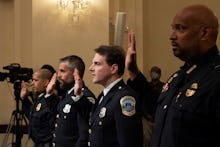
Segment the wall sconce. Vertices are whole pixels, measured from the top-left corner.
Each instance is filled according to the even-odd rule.
[[[80,19],[80,15],[84,14],[84,12],[88,7],[90,3],[90,0],[57,0],[57,6],[59,10],[67,11],[67,12],[69,15],[70,20],[74,22],[75,23],[79,23]]]

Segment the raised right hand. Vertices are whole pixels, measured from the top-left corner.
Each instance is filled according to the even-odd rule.
[[[132,31],[128,33],[128,47],[126,56],[125,65],[127,69],[129,72],[130,78],[133,79],[136,77],[139,71],[138,66],[137,68],[136,53],[136,46],[135,35],[133,31]]]
[[[28,96],[29,90],[28,92],[28,87],[24,81],[22,81],[21,86],[20,97],[22,100],[26,97]]]

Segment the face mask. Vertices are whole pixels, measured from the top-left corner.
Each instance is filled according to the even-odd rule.
[[[159,79],[160,74],[159,76],[159,74],[155,72],[151,72],[150,75],[152,80],[156,80]]]

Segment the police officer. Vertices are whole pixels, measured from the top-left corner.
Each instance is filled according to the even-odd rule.
[[[32,80],[33,87],[33,91],[36,96],[34,100],[33,106],[30,102],[27,97],[28,93],[28,88],[24,81],[22,81],[21,90],[20,96],[22,100],[22,105],[25,114],[29,113],[28,117],[29,121],[29,135],[35,144],[35,147],[51,147],[52,145],[52,132],[54,129],[54,124],[56,113],[58,101],[57,97],[49,90],[47,89],[50,85],[49,84],[52,74],[49,70],[45,69],[40,69],[33,74],[33,82]]]
[[[136,93],[128,87],[125,84],[122,79],[122,76],[124,72],[125,56],[123,50],[118,46],[101,46],[95,50],[95,55],[92,64],[89,69],[93,78],[93,83],[99,84],[104,87],[103,93],[99,95],[98,102],[92,110],[92,112],[89,124],[90,124],[89,134],[90,134],[88,146],[95,147],[142,147],[143,143],[142,142],[143,139],[141,118],[139,114],[139,109],[140,109]]]
[[[220,126],[220,89],[219,91],[220,83],[220,58],[218,49],[216,43],[218,32],[218,20],[212,10],[203,5],[191,5],[185,7],[177,13],[172,22],[172,32],[170,38],[174,55],[186,63],[175,73],[171,76],[163,87],[162,92],[158,100],[158,104],[156,112],[153,136],[151,143],[151,147],[205,147],[209,146],[216,147],[220,146],[219,138]],[[131,54],[127,54],[128,57],[136,54],[135,48],[130,48]]]
[[[83,61],[80,57],[72,55],[61,58],[59,62],[59,68],[57,77],[60,83],[61,88],[66,90],[66,94],[63,99],[59,102],[58,107],[58,112],[55,127],[53,146],[60,147],[86,147],[88,140],[88,125],[89,115],[92,106],[95,102],[95,98],[92,92],[82,83],[81,87],[81,91],[74,91],[79,88],[75,84],[74,71],[77,70],[79,75],[82,80],[85,68],[85,65]],[[83,107],[80,107],[82,103]]]

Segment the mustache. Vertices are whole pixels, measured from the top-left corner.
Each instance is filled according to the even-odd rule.
[[[174,41],[172,41],[171,44],[173,46],[178,46],[178,43]]]

